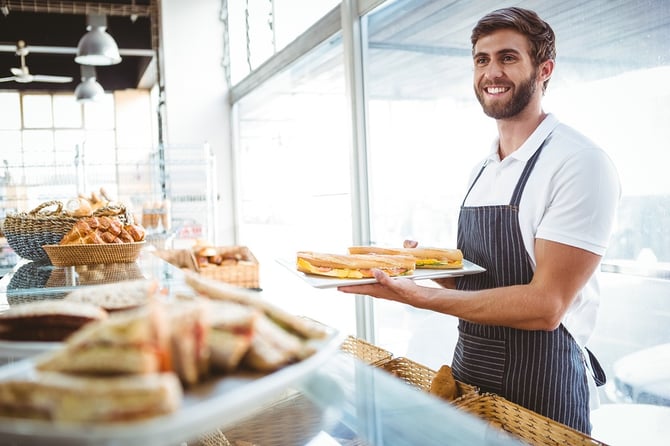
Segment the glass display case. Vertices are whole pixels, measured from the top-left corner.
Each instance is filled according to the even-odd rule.
[[[162,420],[135,425],[132,437],[124,434],[124,426],[117,426],[103,434],[91,428],[75,430],[52,429],[49,433],[24,431],[3,431],[3,438],[11,438],[14,444],[35,444],[35,435],[42,439],[49,434],[50,444],[82,444],[203,445],[220,444],[297,445],[437,445],[452,444],[475,445],[508,445],[519,444],[516,439],[478,418],[463,412],[338,348],[324,351],[310,363],[293,365],[272,374],[274,385],[261,391],[253,386],[263,384],[251,382],[241,397],[239,392],[230,394],[240,412],[233,415],[224,394],[220,404],[212,404],[206,392],[214,392],[212,385],[187,390],[185,395],[189,403],[179,412]],[[143,277],[157,280],[169,294],[187,288],[182,271],[145,250],[135,263],[91,266],[60,267],[23,261],[0,281],[0,312],[27,300],[58,298],[77,288]],[[1,359],[0,376],[9,368],[15,369],[31,361],[30,357],[58,344],[17,346],[18,342],[3,342],[0,348]],[[0,417],[0,430],[15,423],[6,423]],[[178,430],[169,426],[182,426]]]

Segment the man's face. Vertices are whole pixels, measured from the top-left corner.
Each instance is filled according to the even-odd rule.
[[[533,98],[539,87],[538,70],[529,55],[529,44],[526,37],[514,30],[499,30],[478,40],[475,46],[474,63],[474,87],[475,93],[486,115],[496,119],[506,119],[514,117],[524,110]]]

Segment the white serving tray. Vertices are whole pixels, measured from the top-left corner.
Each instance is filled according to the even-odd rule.
[[[285,259],[279,259],[276,261],[301,278],[313,287],[323,289],[343,286],[368,284],[377,282],[376,278],[348,279],[341,279],[315,275],[306,274],[297,270],[295,261],[289,261]],[[486,269],[467,260],[463,260],[463,267],[456,269],[416,269],[412,275],[392,277],[398,279],[402,278],[414,280],[434,279],[452,277],[456,277],[484,272]]]
[[[0,359],[4,358],[15,359],[22,359],[30,357],[61,347],[64,343],[60,342],[51,342],[29,341],[18,341],[0,340]]]
[[[204,383],[185,391],[182,407],[175,413],[138,422],[117,424],[59,424],[46,421],[0,417],[0,438],[12,445],[100,445],[177,446],[184,442],[197,441],[199,436],[221,429],[229,428],[266,404],[273,402],[289,387],[316,370],[338,351],[344,338],[338,331],[330,330],[327,338],[313,342],[317,352],[302,361],[266,375],[237,373],[213,378]],[[34,359],[26,359],[0,367],[0,380],[34,376]]]

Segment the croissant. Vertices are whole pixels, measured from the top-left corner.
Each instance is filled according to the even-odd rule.
[[[115,217],[100,216],[102,217],[89,217],[78,220],[67,234],[61,240],[60,245],[85,244],[96,244],[127,243],[143,241],[145,237],[145,231],[141,226],[133,224],[124,224]]]

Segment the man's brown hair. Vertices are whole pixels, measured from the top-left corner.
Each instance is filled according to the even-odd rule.
[[[549,59],[556,59],[555,35],[553,29],[533,11],[516,7],[497,9],[481,18],[472,30],[471,39],[473,54],[475,45],[480,38],[502,29],[512,29],[526,36],[530,44],[530,55],[536,66]],[[550,79],[546,79],[543,85],[543,90],[545,90]]]

